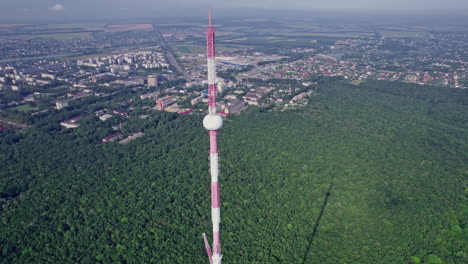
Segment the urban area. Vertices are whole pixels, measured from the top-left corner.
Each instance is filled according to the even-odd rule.
[[[83,118],[106,123],[107,129],[102,134],[101,142],[118,141],[123,144],[142,136],[143,133],[124,133],[122,126],[131,117],[147,119],[152,111],[164,111],[181,114],[204,114],[208,100],[206,58],[203,40],[204,34],[202,26],[186,27],[139,24],[126,26],[110,25],[111,30],[73,39],[41,38],[24,39],[8,35],[8,27],[2,29],[3,36],[0,40],[0,93],[1,129],[20,129],[27,126],[26,117],[43,116],[58,113],[63,109],[82,109],[74,116],[69,116],[58,123],[67,129],[78,128]],[[390,33],[341,34],[339,38],[319,36],[298,44],[269,46],[267,42],[284,44],[289,40],[285,37],[264,37],[265,45],[254,45],[258,39],[223,34],[220,26],[219,48],[216,56],[218,98],[217,109],[224,118],[240,113],[249,106],[260,107],[273,111],[303,107],[315,93],[314,86],[320,78],[339,78],[357,84],[370,80],[400,81],[418,84],[447,86],[456,89],[465,89],[468,85],[467,77],[468,55],[465,43],[457,33],[437,33],[397,35]]]

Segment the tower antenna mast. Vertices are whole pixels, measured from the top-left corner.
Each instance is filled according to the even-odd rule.
[[[210,162],[211,184],[211,212],[213,227],[213,237],[212,252],[205,234],[203,232],[203,237],[210,264],[221,264],[222,255],[221,255],[220,232],[220,195],[218,179],[219,170],[218,169],[218,159],[217,138],[218,130],[222,127],[223,121],[221,117],[216,112],[216,100],[217,88],[215,82],[216,77],[215,68],[215,30],[212,24],[212,18],[211,11],[209,11],[209,23],[206,30],[207,50],[207,62],[208,84],[208,95],[209,99],[208,106],[208,115],[204,118],[203,123],[204,127],[209,131],[210,143]]]

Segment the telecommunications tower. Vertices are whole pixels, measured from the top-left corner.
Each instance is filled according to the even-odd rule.
[[[218,169],[218,161],[217,138],[218,130],[222,127],[223,121],[221,117],[216,112],[216,100],[217,88],[215,82],[216,77],[215,70],[215,30],[212,24],[212,20],[211,11],[209,13],[209,24],[206,30],[207,48],[207,61],[208,83],[208,94],[209,98],[208,107],[208,115],[204,118],[203,123],[204,127],[209,131],[210,141],[210,162],[211,184],[211,211],[213,227],[213,252],[210,247],[205,234],[203,232],[203,237],[210,264],[221,264],[220,231],[220,199],[218,179],[219,170]]]

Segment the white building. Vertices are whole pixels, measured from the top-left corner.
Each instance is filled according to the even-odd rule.
[[[68,106],[68,101],[57,101],[56,104],[56,109],[60,110]]]
[[[56,75],[48,73],[41,73],[41,77],[44,78],[48,78],[53,80],[56,79]]]
[[[157,87],[158,85],[158,79],[156,75],[150,75],[149,77],[148,75],[147,83],[148,81],[148,86],[153,87]]]

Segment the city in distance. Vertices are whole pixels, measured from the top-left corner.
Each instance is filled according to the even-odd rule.
[[[220,240],[223,263],[467,263],[467,253],[468,89],[468,22],[464,14],[468,4],[444,1],[416,1],[387,3],[380,1],[291,2],[287,5],[279,1],[223,3],[177,1],[173,4],[139,1],[59,3],[6,3],[0,12],[0,237],[0,263],[209,263],[201,234],[205,232],[216,256],[219,244],[212,241],[212,209],[221,208]],[[210,139],[202,121],[209,111],[223,118],[218,136],[220,197],[210,198]],[[215,69],[207,66],[208,7],[212,7],[213,26],[216,31]],[[216,70],[215,82],[206,75]],[[212,91],[217,90],[215,103],[210,95]],[[211,160],[218,150],[211,148]]]

